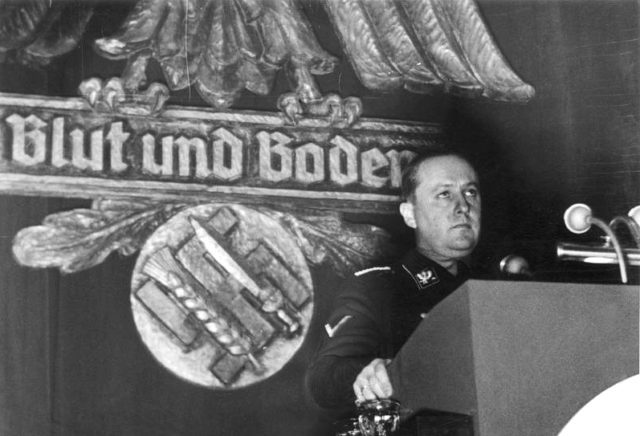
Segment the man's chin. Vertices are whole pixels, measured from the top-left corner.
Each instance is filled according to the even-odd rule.
[[[478,241],[474,238],[459,238],[451,244],[451,248],[456,251],[460,257],[464,257],[470,255],[476,246]]]

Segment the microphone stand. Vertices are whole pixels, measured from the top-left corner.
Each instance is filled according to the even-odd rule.
[[[628,229],[636,244],[637,248],[640,248],[640,227],[636,221],[632,218],[628,216],[616,216],[610,221],[609,226],[612,230],[619,225],[622,224],[626,225]]]
[[[589,217],[588,221],[603,230],[608,237],[613,246],[617,256],[619,265],[621,279],[622,283],[626,284],[628,282],[626,260],[621,246],[617,237],[611,228],[603,221],[595,217]]]
[[[593,225],[599,227],[607,236],[608,242],[600,249],[607,249],[609,243],[613,246],[619,266],[621,281],[626,284],[628,282],[627,271],[627,264],[624,251],[613,229],[623,224],[627,227],[638,248],[640,248],[640,227],[635,219],[635,213],[631,216],[617,216],[612,219],[608,225],[603,221],[593,216],[590,207],[584,204],[574,204],[567,209],[564,215],[565,226],[572,232],[580,234],[585,232]],[[572,259],[581,258],[587,258],[593,254],[593,247],[584,247],[572,246],[571,250],[567,250],[568,244],[559,243],[557,247],[558,258],[568,258]],[[630,213],[634,212],[638,208],[634,208]]]

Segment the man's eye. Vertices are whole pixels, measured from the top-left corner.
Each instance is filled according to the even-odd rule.
[[[470,189],[465,192],[465,194],[466,196],[471,197],[477,197],[478,195],[478,190],[474,189]]]
[[[450,196],[450,192],[448,191],[442,191],[444,192],[440,192],[437,196],[439,198],[449,198]]]

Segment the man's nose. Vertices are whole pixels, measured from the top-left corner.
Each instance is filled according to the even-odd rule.
[[[460,213],[465,214],[469,213],[470,209],[470,205],[464,195],[459,195],[456,201],[456,210],[455,208],[456,213]]]

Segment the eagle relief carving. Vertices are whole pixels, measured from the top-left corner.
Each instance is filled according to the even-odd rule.
[[[96,53],[108,60],[125,62],[120,77],[87,77],[77,85],[81,98],[0,94],[0,193],[93,199],[92,207],[48,215],[42,225],[25,228],[14,237],[14,256],[22,265],[71,273],[101,264],[113,250],[127,256],[139,252],[131,283],[131,310],[142,340],[160,364],[185,381],[218,390],[245,387],[275,374],[294,355],[306,336],[314,307],[313,267],[327,262],[340,274],[369,264],[394,248],[384,229],[343,220],[342,211],[390,212],[396,208],[402,166],[421,149],[440,142],[440,126],[422,123],[369,119],[359,97],[322,92],[315,77],[333,72],[342,58],[350,64],[364,88],[386,93],[401,88],[416,93],[448,92],[465,97],[523,103],[534,97],[534,89],[519,78],[499,51],[473,0],[133,0],[117,32],[92,41]],[[0,62],[42,67],[77,48],[90,25],[98,3],[59,0],[0,3]],[[291,87],[279,96],[272,112],[235,111],[233,107],[244,92],[268,96],[278,75],[285,74]],[[341,44],[342,53],[329,53],[316,37],[310,16],[323,13]],[[170,106],[173,92],[193,88],[210,108]],[[164,82],[149,82],[150,67],[160,68]]]

